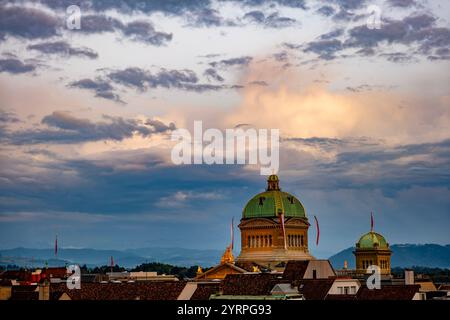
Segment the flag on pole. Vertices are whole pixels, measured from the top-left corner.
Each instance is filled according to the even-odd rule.
[[[320,234],[320,230],[318,220],[316,216],[314,216],[316,227],[316,246],[318,246],[319,242]]]
[[[282,227],[283,237],[284,245],[284,249],[287,249],[286,234],[284,217],[284,213],[282,211],[279,215],[281,227]]]
[[[371,233],[374,229],[374,221],[373,214],[371,211]]]
[[[58,252],[58,247],[57,234],[55,237],[55,242],[54,253],[56,257]]]
[[[110,262],[111,272],[113,272],[114,262],[113,256],[110,257]]]
[[[232,217],[231,226],[231,231],[230,229],[231,235],[231,250],[235,249],[234,248],[234,217]]]

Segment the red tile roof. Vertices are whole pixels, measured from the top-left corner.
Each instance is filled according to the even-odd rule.
[[[419,292],[420,286],[418,285],[386,285],[381,287],[381,289],[375,289],[371,290],[364,286],[359,289],[357,295],[357,300],[410,300],[414,297],[415,293]]]
[[[302,280],[294,281],[294,285],[298,287],[299,292],[304,296],[306,300],[324,300],[334,282],[334,279],[304,279]]]
[[[197,284],[197,288],[193,295],[192,294],[191,300],[208,300],[211,295],[213,294],[217,294],[220,290],[220,283],[216,282],[217,283],[201,283]]]
[[[72,300],[158,300],[176,300],[185,286],[186,282],[182,281],[171,281],[169,282],[160,281],[156,282],[146,282],[124,283],[81,283],[81,289],[75,289],[69,290],[65,283],[51,284],[50,296],[54,299],[58,299],[64,291]]]
[[[288,261],[283,274],[283,278],[293,281],[294,280],[298,280],[303,279],[305,273],[307,269],[309,262],[310,261]]]
[[[280,274],[266,273],[248,273],[244,274],[230,274],[226,276],[222,283],[222,291],[224,295],[269,295],[272,289],[276,283],[287,283],[290,281],[283,280]]]

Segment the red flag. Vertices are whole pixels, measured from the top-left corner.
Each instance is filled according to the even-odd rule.
[[[320,234],[320,230],[318,220],[316,216],[314,216],[316,227],[316,246],[318,246],[319,242]]]
[[[284,245],[284,249],[287,249],[286,234],[285,226],[284,221],[284,214],[282,211],[279,215],[281,227],[282,227],[283,237]]]
[[[231,223],[231,248],[233,251],[234,247],[234,218],[233,216]]]
[[[55,236],[55,242],[54,253],[56,257],[58,252],[58,247],[57,236]]]
[[[371,231],[373,231],[374,227],[374,221],[373,214],[371,211]]]

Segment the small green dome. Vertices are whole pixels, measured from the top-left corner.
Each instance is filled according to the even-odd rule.
[[[384,237],[380,234],[373,231],[371,231],[361,236],[359,240],[356,244],[356,247],[360,249],[388,249],[389,245]]]
[[[301,202],[294,196],[286,192],[281,191],[279,187],[279,180],[277,175],[270,175],[267,180],[268,184],[267,190],[254,196],[246,205],[243,210],[242,218],[251,218],[266,217],[270,218],[277,217],[282,211],[286,217],[293,217],[306,218],[306,212]]]

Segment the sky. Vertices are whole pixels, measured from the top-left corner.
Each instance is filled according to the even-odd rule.
[[[370,227],[370,211],[375,215],[375,230],[382,233],[390,243],[450,243],[450,5],[449,1],[390,0],[384,1],[356,0],[309,1],[279,0],[93,1],[57,0],[21,1],[0,1],[0,247],[51,248],[56,234],[61,247],[119,249],[156,246],[223,250],[229,241],[230,219],[239,220],[246,202],[266,187],[266,179],[255,165],[174,165],[170,157],[172,146],[171,133],[180,128],[192,130],[194,121],[203,120],[203,127],[224,130],[243,126],[280,130],[280,188],[300,198],[310,219],[316,214],[322,231],[319,246],[310,241],[310,253],[323,258],[353,245]],[[68,6],[77,4],[81,10],[80,29],[67,28]],[[311,227],[308,235],[314,240],[315,230]]]

